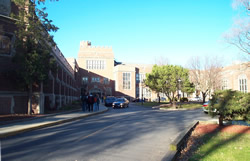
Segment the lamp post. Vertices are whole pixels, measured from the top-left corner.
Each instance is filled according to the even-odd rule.
[[[142,95],[141,100],[141,105],[143,105],[144,98],[143,97],[143,92],[144,80],[142,80],[141,83],[141,97]]]
[[[179,91],[180,91],[180,87],[181,79],[180,78],[176,81],[178,81],[178,96],[180,107],[181,109],[181,101]]]

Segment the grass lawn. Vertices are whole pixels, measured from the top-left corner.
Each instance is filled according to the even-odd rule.
[[[143,106],[148,107],[159,106],[163,104],[169,104],[169,102],[161,102],[160,104],[157,102],[143,102]],[[142,103],[141,102],[137,102],[136,105],[142,105]]]
[[[187,109],[191,109],[202,108],[202,104],[192,103],[188,104],[182,104],[181,107]]]
[[[164,107],[165,104],[166,106],[169,105],[169,102],[161,102],[160,104],[157,102],[143,102],[143,106],[148,107],[158,106],[162,105],[162,108],[172,108],[170,107]],[[181,106],[181,108],[187,109],[191,109],[200,108],[202,107],[202,104],[196,103],[182,103]],[[135,103],[138,105],[142,105],[141,102],[137,102],[139,103]],[[178,107],[180,106],[178,105],[177,105]]]
[[[250,141],[249,143],[250,138],[250,134],[245,133],[243,134],[233,134],[217,132],[215,133],[210,134],[206,134],[201,138],[203,143],[200,147],[199,146],[191,158],[188,159],[191,161],[201,160],[204,161],[245,161],[250,159]]]

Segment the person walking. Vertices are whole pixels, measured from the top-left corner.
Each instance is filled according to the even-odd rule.
[[[90,94],[88,97],[88,99],[89,111],[93,111],[93,104],[94,102],[93,95]]]
[[[97,108],[97,111],[99,111],[99,107],[100,101],[98,94],[97,96],[97,100],[96,104]]]
[[[94,106],[94,111],[98,110],[97,109],[97,95],[94,95],[94,104],[93,108]]]
[[[85,112],[86,111],[87,101],[87,97],[85,93],[84,92],[81,96],[82,106],[82,111]]]

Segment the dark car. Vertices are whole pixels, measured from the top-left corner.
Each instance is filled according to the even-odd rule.
[[[116,107],[122,108],[129,107],[129,101],[125,98],[118,98],[114,101],[116,102],[113,102],[112,107],[114,108],[118,108]]]
[[[108,96],[105,100],[105,106],[112,106],[113,103],[116,99],[116,97],[112,96]]]

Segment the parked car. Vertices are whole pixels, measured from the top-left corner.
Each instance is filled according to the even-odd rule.
[[[203,104],[203,109],[204,113],[208,113],[209,112],[209,108],[211,108],[210,104],[209,106],[210,101],[206,102]],[[215,109],[213,110],[211,111],[213,112],[217,112],[217,110]]]
[[[105,102],[105,106],[112,106],[113,103],[116,99],[116,97],[112,96],[108,96],[105,100],[104,104]]]
[[[195,98],[190,98],[189,101],[193,101],[200,102],[202,101],[202,98],[198,97],[193,97]]]
[[[129,107],[129,101],[125,98],[118,98],[112,103],[112,107],[115,108],[117,107],[122,108]]]

